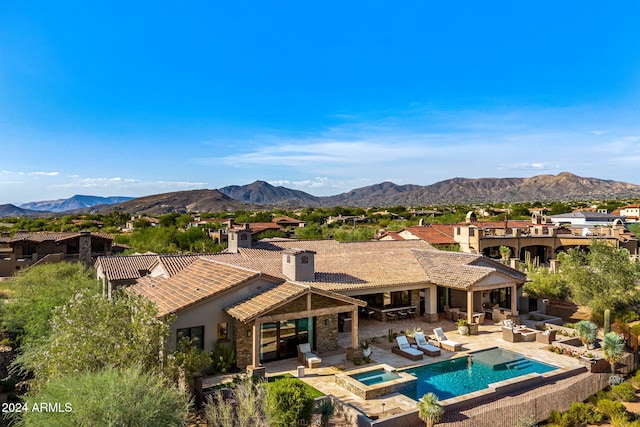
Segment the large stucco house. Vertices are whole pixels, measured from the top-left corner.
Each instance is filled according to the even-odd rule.
[[[179,338],[188,337],[208,350],[217,342],[236,347],[239,367],[258,366],[264,362],[297,356],[297,344],[309,342],[314,350],[319,353],[337,349],[338,330],[351,331],[351,346],[358,347],[358,319],[363,314],[381,321],[390,320],[389,315],[400,309],[413,310],[426,321],[435,321],[446,306],[459,307],[469,313],[470,321],[473,311],[481,311],[484,303],[498,304],[514,314],[518,309],[520,287],[527,279],[522,273],[481,255],[439,251],[422,241],[405,241],[340,243],[332,240],[300,241],[280,240],[252,243],[249,230],[234,230],[229,234],[229,252],[211,255],[192,256],[177,268],[166,269],[168,257],[158,256],[147,264],[144,271],[129,270],[138,276],[128,290],[146,297],[157,305],[160,316],[175,315],[167,348],[174,349]],[[125,274],[120,266],[127,263],[127,257],[108,257],[97,260],[98,273],[108,289],[118,285],[109,282],[111,277],[123,280]],[[179,265],[171,258],[173,267]]]
[[[91,265],[98,257],[112,254],[113,235],[99,232],[39,232],[19,231],[14,234],[4,233],[0,236],[0,277],[11,277],[18,271],[36,264],[60,262],[60,261],[81,262],[86,265]]]

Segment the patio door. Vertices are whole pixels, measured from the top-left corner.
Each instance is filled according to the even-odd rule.
[[[260,326],[260,361],[265,362],[289,358],[297,357],[297,344],[309,342],[309,337],[311,333],[309,319],[304,318],[302,319],[288,320],[277,322],[265,323]]]

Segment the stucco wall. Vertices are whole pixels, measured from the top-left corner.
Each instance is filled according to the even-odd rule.
[[[168,340],[167,345],[168,350],[174,350],[176,345],[176,329],[204,326],[204,346],[205,350],[211,350],[215,341],[217,341],[218,323],[228,322],[228,327],[229,341],[234,343],[236,332],[233,327],[234,323],[232,319],[224,310],[233,305],[272,286],[273,283],[261,278],[257,278],[240,287],[234,289],[230,292],[182,311],[178,313],[176,320],[170,327],[171,334]]]

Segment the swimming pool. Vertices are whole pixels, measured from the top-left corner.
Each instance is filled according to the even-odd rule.
[[[556,366],[536,361],[514,352],[499,348],[494,348],[470,353],[469,357],[463,357],[409,369],[403,371],[417,378],[417,382],[401,392],[414,400],[419,400],[425,393],[432,392],[438,396],[439,400],[443,400],[488,388],[490,384],[533,373],[541,374],[555,370]]]

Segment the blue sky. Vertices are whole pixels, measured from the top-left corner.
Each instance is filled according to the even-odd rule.
[[[258,179],[321,196],[385,181],[426,185],[453,177],[520,177],[566,172],[639,184],[640,144],[640,3],[631,0],[610,4],[595,1],[477,2],[330,2],[184,2],[23,2],[8,0],[0,3],[0,204],[71,197],[75,194],[140,196],[172,191],[250,183]]]

